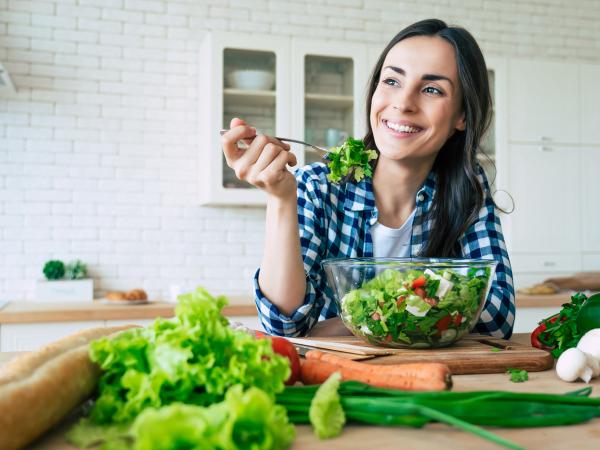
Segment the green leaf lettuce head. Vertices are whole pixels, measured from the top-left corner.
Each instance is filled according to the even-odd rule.
[[[269,340],[256,339],[248,333],[231,329],[221,311],[227,300],[222,296],[214,298],[201,287],[194,292],[180,296],[175,319],[158,318],[150,327],[130,329],[115,336],[100,339],[90,344],[90,358],[104,370],[99,382],[98,397],[89,415],[93,422],[105,424],[131,422],[146,408],[156,408],[176,402],[205,406],[221,401],[231,386],[258,387],[271,396],[283,390],[284,382],[289,376],[290,370],[287,359],[275,354]]]
[[[321,439],[326,439],[338,436],[342,430],[346,420],[344,411],[341,405],[340,396],[338,392],[341,376],[340,372],[335,372],[320,386],[311,402],[309,412],[309,418],[315,433]]]
[[[328,165],[330,172],[327,176],[330,182],[338,183],[350,175],[357,182],[361,181],[364,177],[372,177],[373,171],[370,162],[376,159],[378,155],[376,151],[366,149],[363,141],[358,139],[348,138],[344,144],[338,147],[332,147],[327,155],[329,161]]]
[[[190,449],[205,450],[231,450],[244,449],[267,450],[282,450],[288,448],[295,438],[295,428],[289,423],[284,406],[274,404],[273,398],[260,389],[252,387],[245,391],[240,384],[228,389],[223,401],[206,407],[176,403],[158,408],[146,408],[133,422],[126,425],[98,425],[85,418],[68,433],[68,440],[81,447],[88,447],[94,444],[103,443],[101,449],[112,450],[123,448],[139,450],[186,450]]]
[[[252,387],[244,392],[241,385],[236,385],[228,390],[224,401],[207,407],[192,406],[178,403],[158,409],[147,409],[136,419],[132,427],[132,435],[136,441],[135,450],[216,449],[232,449],[276,450],[289,448],[295,437],[295,429],[288,421],[285,408],[275,404],[273,399],[262,390]]]

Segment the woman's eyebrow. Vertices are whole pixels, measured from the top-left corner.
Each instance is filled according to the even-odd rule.
[[[435,81],[440,80],[444,80],[448,81],[451,85],[453,87],[454,87],[453,83],[451,79],[445,76],[436,74],[425,74],[422,76],[422,80]],[[406,73],[402,68],[394,66],[387,66],[383,68],[386,69],[390,69],[397,73],[402,74],[400,75],[406,76]]]

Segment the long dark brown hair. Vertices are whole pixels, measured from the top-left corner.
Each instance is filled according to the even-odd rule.
[[[437,190],[432,206],[425,220],[431,219],[433,223],[427,242],[421,251],[421,256],[456,257],[461,255],[458,239],[475,220],[484,202],[484,193],[481,185],[477,178],[478,169],[477,154],[481,140],[491,121],[492,101],[485,61],[477,42],[467,30],[459,27],[449,27],[445,22],[435,19],[428,19],[412,24],[398,33],[388,44],[379,57],[370,79],[366,101],[368,131],[364,139],[366,148],[377,149],[370,123],[371,101],[378,84],[384,60],[390,50],[400,41],[415,36],[439,36],[451,44],[454,48],[462,94],[462,110],[465,116],[466,126],[464,131],[457,130],[440,149],[433,166],[438,179]]]

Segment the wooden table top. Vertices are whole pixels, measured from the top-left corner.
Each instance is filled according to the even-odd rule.
[[[321,441],[314,436],[309,426],[298,426],[296,439],[291,449],[317,449],[330,450],[364,448],[384,449],[400,447],[410,449],[452,449],[471,450],[496,449],[500,447],[471,435],[441,424],[430,424],[421,429],[413,429],[397,427],[380,427],[353,425],[347,425],[340,437],[330,440]],[[486,427],[491,431],[527,449],[562,450],[566,448],[581,449],[600,449],[600,418],[584,424],[560,427],[510,429]],[[553,369],[542,372],[530,372],[529,381],[521,383],[511,383],[507,374],[453,375],[454,391],[494,390],[503,390],[517,392],[563,393],[584,387],[585,383],[567,383],[559,380]],[[48,435],[31,448],[39,450],[76,450],[62,439],[62,430],[60,429]],[[593,387],[592,397],[600,397],[600,377],[588,384]],[[516,334],[512,340],[521,343],[528,342],[529,334]],[[0,365],[16,355],[18,353],[0,353]]]

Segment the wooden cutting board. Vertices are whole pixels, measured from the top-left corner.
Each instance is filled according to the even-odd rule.
[[[436,349],[386,349],[392,351],[391,355],[374,357],[364,362],[368,364],[395,364],[421,362],[438,362],[447,364],[453,374],[478,374],[506,372],[508,368],[512,368],[526,370],[531,372],[542,371],[553,368],[554,360],[550,353],[530,346],[492,337],[472,335],[464,338],[449,347]],[[357,345],[367,348],[382,349],[365,342],[354,336],[309,338],[314,341],[332,342]],[[340,357],[345,355],[336,352]],[[352,359],[353,355],[347,354]]]

